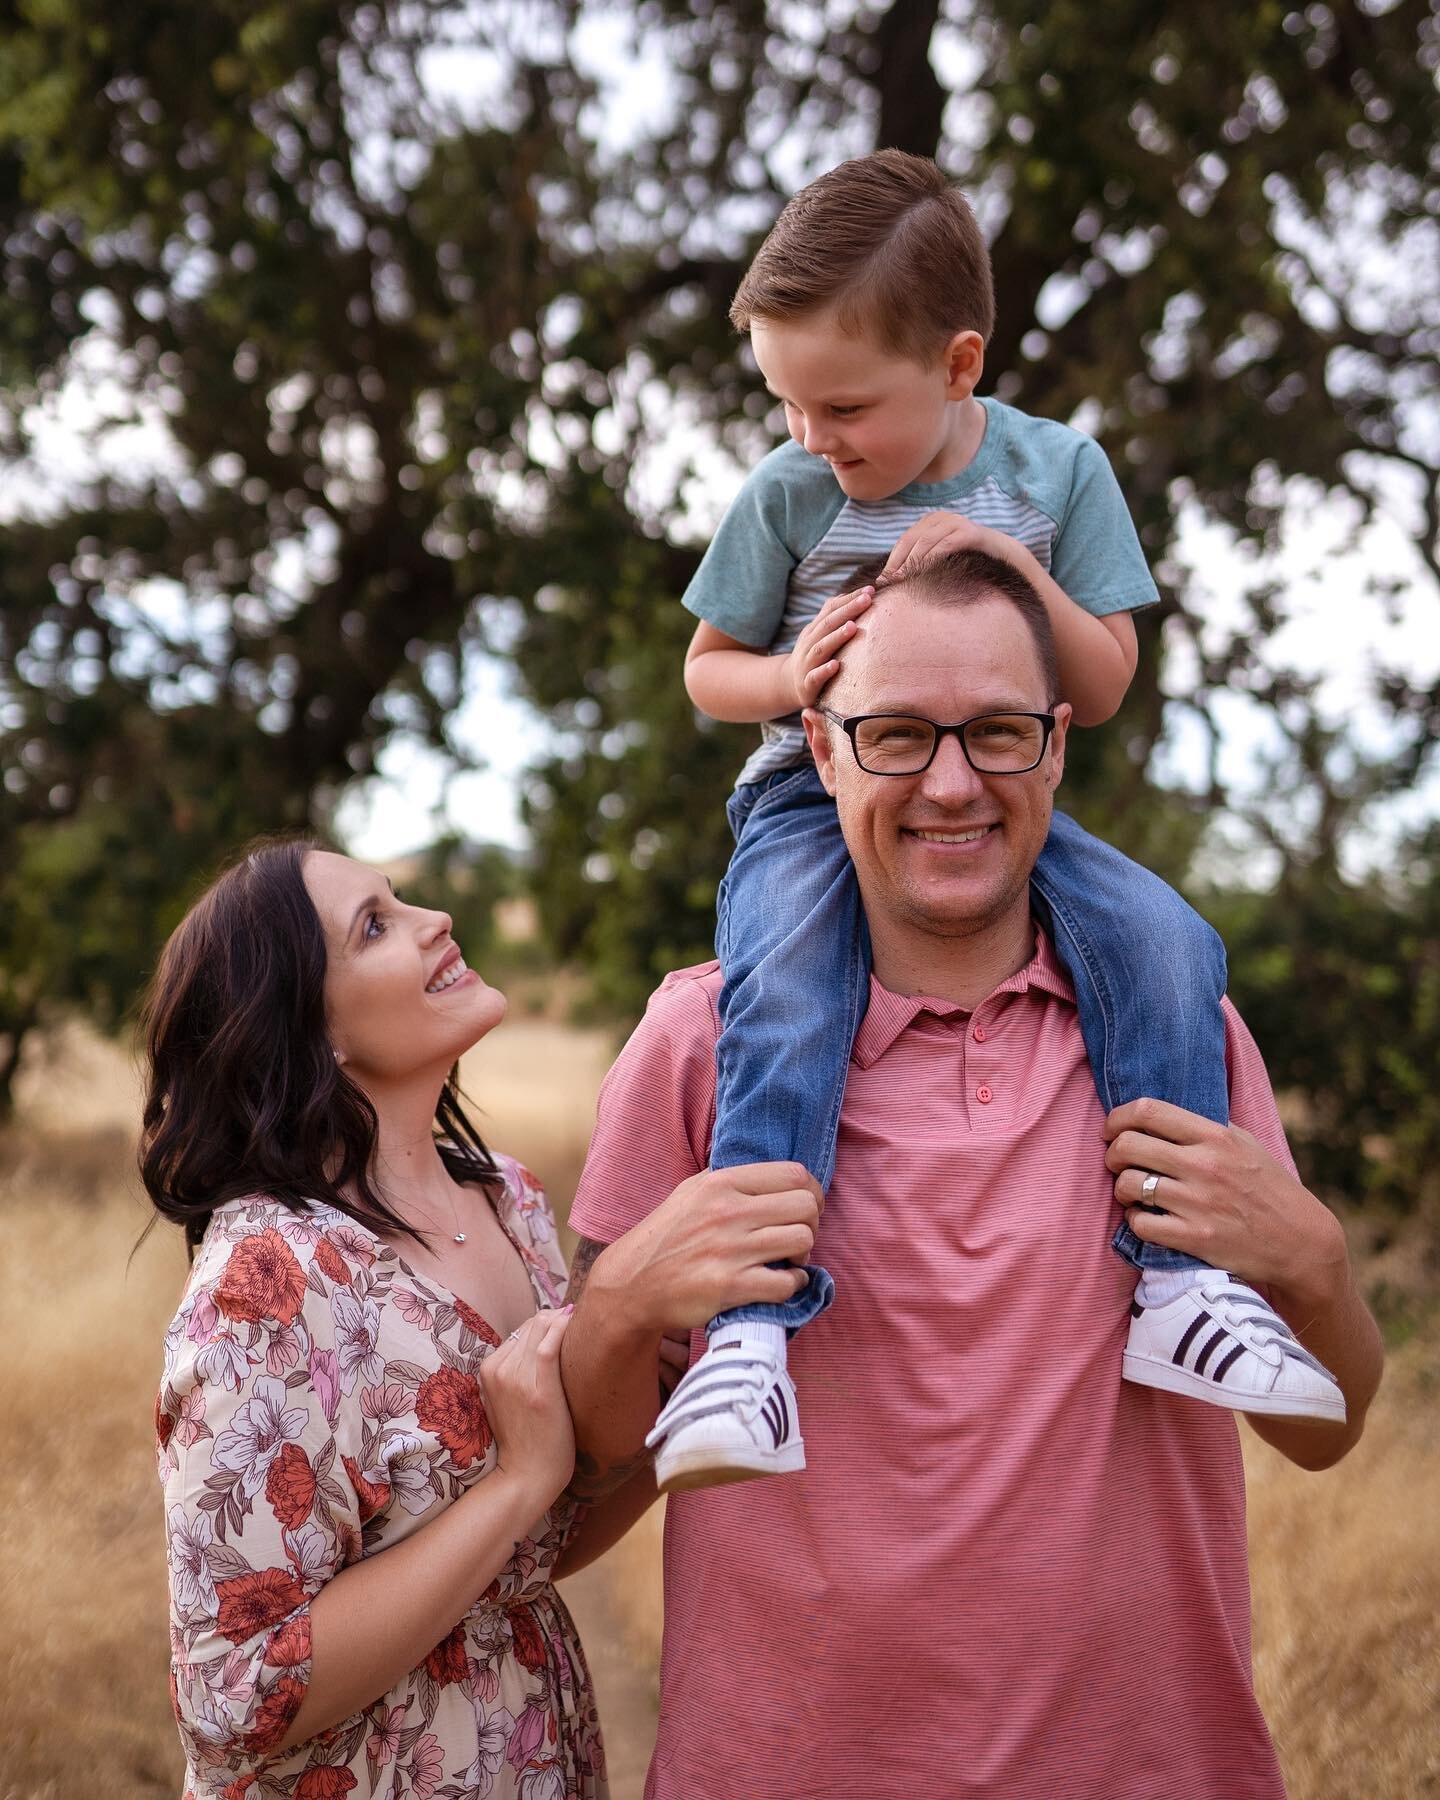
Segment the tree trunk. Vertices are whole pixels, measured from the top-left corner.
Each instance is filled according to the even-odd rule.
[[[38,1007],[32,1005],[21,1010],[13,1017],[0,1020],[0,1094],[0,1125],[12,1119],[14,1109],[14,1083],[20,1066],[25,1040],[38,1021]]]

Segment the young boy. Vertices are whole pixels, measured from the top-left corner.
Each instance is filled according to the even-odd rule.
[[[832,169],[788,203],[741,284],[730,313],[785,412],[791,440],[762,460],[727,513],[683,601],[700,620],[685,661],[687,689],[698,707],[716,718],[762,724],[762,746],[743,767],[728,810],[738,844],[720,894],[717,945],[724,974],[712,1167],[794,1159],[829,1186],[851,1042],[868,1000],[869,962],[858,894],[835,811],[809,758],[798,712],[817,701],[874,590],[839,593],[863,558],[886,557],[880,581],[940,551],[977,550],[1019,569],[1044,602],[1054,631],[1063,697],[1080,725],[1102,724],[1121,704],[1138,656],[1131,613],[1158,598],[1116,481],[1099,446],[1078,432],[975,395],[994,312],[988,251],[967,203],[932,161],[886,150]],[[1221,1015],[1225,956],[1214,933],[1170,888],[1057,813],[1031,892],[1070,973],[1099,1095],[1107,1110],[1149,1094],[1222,1122],[1229,1117]],[[1255,1290],[1181,1252],[1143,1241],[1122,1222],[1113,1247],[1140,1271],[1123,1369],[1126,1378],[1243,1411],[1343,1419],[1341,1390]],[[675,1391],[651,1434],[661,1489],[694,1487],[805,1467],[794,1389],[785,1370],[787,1336],[829,1305],[834,1284],[818,1267],[791,1303],[738,1309],[711,1322],[709,1346]]]

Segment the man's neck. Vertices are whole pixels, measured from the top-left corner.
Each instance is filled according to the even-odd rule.
[[[1030,961],[1036,947],[1027,891],[1011,911],[963,936],[940,936],[920,926],[891,920],[870,921],[874,976],[884,988],[897,994],[938,998],[971,1011],[991,992]]]

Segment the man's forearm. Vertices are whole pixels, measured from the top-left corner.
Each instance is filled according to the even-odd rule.
[[[1250,1416],[1255,1432],[1297,1465],[1314,1470],[1328,1468],[1338,1461],[1360,1440],[1368,1407],[1377,1391],[1383,1366],[1383,1350],[1378,1328],[1358,1289],[1338,1224],[1334,1228],[1340,1243],[1336,1257],[1299,1271],[1293,1284],[1270,1284],[1269,1293],[1273,1304],[1306,1348],[1332,1372],[1345,1397],[1348,1416],[1344,1425],[1318,1425],[1271,1417]]]
[[[661,1329],[635,1317],[623,1292],[611,1286],[603,1245],[584,1238],[576,1251],[569,1290],[575,1309],[562,1346],[561,1367],[576,1434],[576,1465],[570,1491],[587,1502],[605,1498],[632,1477],[649,1460],[643,1442],[659,1411]]]

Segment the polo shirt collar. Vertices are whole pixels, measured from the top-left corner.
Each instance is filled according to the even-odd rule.
[[[920,1013],[925,1012],[944,1019],[965,1015],[973,1010],[939,997],[899,995],[883,987],[872,974],[868,1009],[856,1035],[851,1058],[862,1068],[868,1068],[879,1059]],[[1035,927],[1035,950],[1029,961],[991,991],[980,1004],[1005,993],[1023,994],[1033,989],[1047,992],[1074,1006],[1075,997],[1072,983],[1056,957],[1047,934],[1037,923]]]

